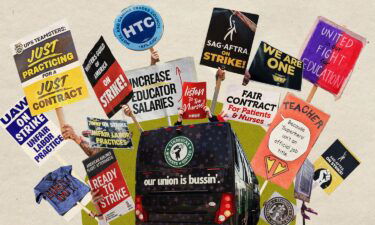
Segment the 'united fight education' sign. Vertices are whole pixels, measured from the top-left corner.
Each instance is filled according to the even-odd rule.
[[[301,58],[303,62],[303,77],[311,82],[339,97],[342,93],[358,58],[361,51],[366,43],[366,39],[357,34],[322,17],[318,17],[316,23],[308,41],[305,45]]]

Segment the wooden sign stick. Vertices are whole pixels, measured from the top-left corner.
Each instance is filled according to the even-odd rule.
[[[306,101],[309,103],[311,103],[312,100],[318,88],[318,86],[317,85],[313,85],[312,89],[310,91],[309,96],[308,96]]]
[[[219,68],[216,74],[216,83],[215,88],[214,95],[212,100],[210,109],[211,113],[215,114],[215,111],[217,100],[221,85],[221,83],[225,78],[225,71],[224,74],[222,77],[218,74],[219,70],[222,70]]]
[[[65,124],[66,124],[64,115],[62,106],[58,108],[55,109],[56,113],[59,123],[61,129]],[[67,164],[60,156],[57,152],[55,155],[55,156],[58,161],[64,166],[68,165]],[[79,202],[77,202],[77,206],[78,204],[86,213],[90,214],[91,212],[90,210],[81,203]],[[72,169],[72,174],[78,179],[82,182],[85,183],[83,179],[81,179]],[[94,219],[98,221],[98,219],[96,218]]]

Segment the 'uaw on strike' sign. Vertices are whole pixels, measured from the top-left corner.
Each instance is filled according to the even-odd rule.
[[[183,119],[202,119],[206,117],[206,112],[205,114],[204,108],[206,105],[206,82],[184,82],[183,85],[183,91],[182,106],[184,110]]]
[[[330,116],[308,103],[288,93],[285,98],[278,112],[270,126],[265,137],[262,141],[255,155],[252,160],[251,164],[254,169],[255,173],[286,189],[288,189],[298,171],[308,155],[323,129],[327,123]]]
[[[129,104],[133,112],[137,117],[138,120],[142,121],[162,118],[168,116],[178,114],[178,109],[181,105],[182,97],[182,88],[183,82],[196,82],[196,74],[193,57],[187,57],[163,63],[160,63],[156,65],[128,71],[126,73],[133,88],[134,93],[132,99]]]
[[[215,68],[220,67],[224,68],[229,71],[241,74],[244,74],[248,60],[252,44],[256,29],[256,25],[259,17],[258,15],[221,8],[214,8],[213,11],[204,46],[200,64]]]
[[[302,76],[302,61],[291,56],[271,46],[264,42],[261,43],[249,69],[250,79],[256,81],[277,86],[282,87],[289,88],[297,90],[301,90]],[[244,79],[247,79],[245,75]]]
[[[314,29],[311,33],[308,42],[306,42],[301,58],[303,62],[303,77],[311,82],[339,97],[342,93],[358,58],[361,51],[366,43],[366,39],[357,34],[322,17],[318,17],[315,24]]]
[[[38,165],[42,165],[47,159],[61,148],[65,142],[61,134],[55,125],[43,114],[32,116],[25,97],[24,97],[11,108],[0,118],[1,124],[24,150],[27,155]]]
[[[112,54],[103,37],[100,38],[88,55],[84,62],[83,67],[90,82],[96,94],[99,101],[107,116],[110,118],[121,109],[121,105],[128,103],[133,93],[132,88],[123,70]]]
[[[32,115],[39,114],[80,100],[88,96],[88,92],[85,83],[78,58],[69,28],[65,21],[60,21],[38,32],[28,36],[18,41],[11,45],[12,50],[19,75]]]
[[[91,157],[83,161],[84,166],[88,175],[91,187],[93,191],[99,190],[99,194],[103,196],[103,200],[99,204],[100,209],[104,216],[106,221],[109,222],[122,215],[126,214],[134,209],[134,203],[130,194],[114,153],[112,149],[106,149]]]
[[[327,194],[331,194],[353,171],[361,162],[337,139],[314,163],[315,170],[314,177],[314,182],[320,186]]]
[[[106,148],[131,148],[133,147],[130,134],[126,120],[110,120],[94,118],[87,117],[88,127],[91,132],[90,135],[90,143],[91,147]]]
[[[133,5],[129,7],[124,9],[119,16],[115,19],[114,24],[114,34],[119,41],[127,48],[133,50],[144,50],[148,49],[152,47],[161,39],[163,32],[163,22],[161,16],[155,10],[148,6],[144,5]]]
[[[229,119],[232,120],[266,126],[270,124],[276,114],[278,107],[280,98],[280,94],[276,92],[272,92],[254,89],[255,88],[244,88],[243,86],[235,85],[229,85],[226,91],[225,100],[223,110],[226,111]]]

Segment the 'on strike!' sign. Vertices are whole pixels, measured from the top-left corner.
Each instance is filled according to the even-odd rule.
[[[330,116],[312,105],[296,97],[292,94],[288,93],[285,98],[278,112],[270,126],[265,137],[262,141],[251,163],[255,173],[286,189],[288,189],[293,180],[328,121]]]

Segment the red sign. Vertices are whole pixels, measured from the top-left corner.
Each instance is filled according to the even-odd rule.
[[[103,196],[102,202],[99,202],[99,206],[107,222],[111,221],[121,215],[128,213],[134,209],[134,203],[131,196],[127,185],[122,173],[115,156],[113,150],[109,149],[102,151],[95,155],[83,161],[83,163],[87,172],[92,190],[94,191],[99,190],[99,194]]]
[[[204,107],[206,106],[206,82],[184,82],[183,85],[183,91],[182,106],[185,110],[185,114],[184,112],[183,117],[185,119],[202,119],[206,117],[206,115],[204,111]]]
[[[133,94],[132,87],[124,72],[112,54],[103,37],[102,36],[89,53],[83,64],[87,77],[91,84],[99,101],[107,116],[110,118],[121,109],[121,106],[128,103]]]
[[[285,98],[278,112],[270,126],[255,155],[252,160],[251,164],[256,174],[263,177],[272,182],[286,189],[288,189],[294,178],[307,157],[316,141],[327,123],[330,116],[308,103],[288,93]]]

